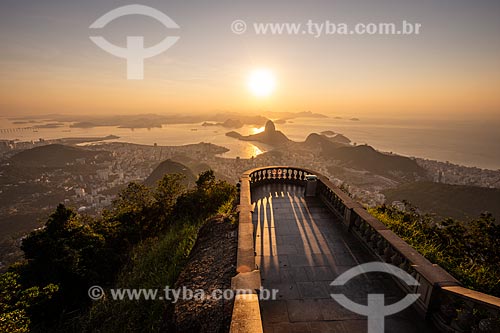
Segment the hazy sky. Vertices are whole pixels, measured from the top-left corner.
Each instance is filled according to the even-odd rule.
[[[2,0],[0,14],[0,114],[91,113],[174,113],[228,111],[312,111],[321,113],[360,116],[398,115],[404,117],[430,116],[457,117],[500,114],[500,2],[496,0],[467,1],[463,0],[374,0],[224,1],[192,0],[136,2],[163,11],[180,26],[179,30],[167,29],[152,18],[137,16],[119,18],[97,33],[88,26],[109,10],[135,2],[103,0],[70,1]],[[317,38],[307,35],[256,35],[252,30],[252,22],[305,23],[309,20],[320,23],[326,20],[338,23],[400,22],[404,20],[422,24],[421,35],[403,36],[324,36]],[[126,61],[106,53],[91,42],[89,35],[101,35],[116,45],[126,46],[126,36],[145,36],[146,46],[154,45],[168,35],[180,36],[179,42],[161,55],[145,60],[145,79],[141,81],[126,80]],[[253,69],[263,67],[272,70],[277,78],[277,91],[269,98],[256,98],[246,88],[246,78]],[[241,36],[231,32],[231,23],[237,19],[245,20],[251,30]]]

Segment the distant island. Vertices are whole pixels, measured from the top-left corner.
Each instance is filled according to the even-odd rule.
[[[227,128],[240,128],[244,126],[245,125],[241,120],[237,119],[228,119],[223,122],[214,122],[216,123],[210,122],[205,122],[201,125],[205,127],[212,126],[219,126]]]
[[[50,129],[62,127],[64,126],[64,123],[58,122],[50,122],[52,123],[43,124],[34,126],[34,128],[45,129]]]
[[[325,115],[315,113],[308,111],[302,112],[266,112],[266,116],[258,115],[251,115],[233,112],[226,112],[211,114],[197,114],[193,115],[173,114],[156,114],[126,115],[101,116],[97,115],[67,115],[53,114],[42,117],[51,123],[35,126],[39,128],[54,128],[63,126],[63,123],[71,123],[69,128],[81,128],[85,129],[99,127],[113,127],[134,129],[151,128],[160,128],[164,125],[173,124],[202,124],[202,126],[217,126],[237,129],[246,125],[262,127],[270,118],[278,119],[278,123],[285,123],[291,119],[300,118],[329,118]],[[25,118],[16,118],[15,122],[22,123],[37,123],[42,118],[23,117]]]
[[[283,119],[288,120],[286,119],[301,118],[328,118],[328,116],[322,114],[316,113],[310,112],[312,111],[294,112],[274,112],[268,111],[270,112],[266,112],[266,115],[271,118],[276,119]]]
[[[83,143],[87,143],[103,141],[120,139],[119,138],[121,137],[114,135],[106,135],[108,136],[98,137],[70,137],[58,139],[50,140],[57,143],[59,143],[73,145],[75,145]]]

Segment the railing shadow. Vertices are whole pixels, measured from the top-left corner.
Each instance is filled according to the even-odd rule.
[[[417,279],[420,284],[417,288],[399,284],[403,291],[422,294],[417,303],[417,307],[423,315],[433,320],[438,327],[453,332],[464,332],[472,329],[479,332],[499,328],[497,318],[500,318],[500,299],[461,287],[460,283],[440,267],[431,263],[391,231],[387,229],[385,225],[367,213],[365,209],[332,184],[326,177],[307,169],[284,166],[273,166],[246,171],[242,176],[239,188],[240,192],[240,207],[249,207],[251,200],[250,190],[267,184],[278,183],[305,186],[308,173],[318,175],[316,195],[334,214],[338,216],[351,233],[361,240],[365,247],[380,260],[399,267]],[[300,227],[305,230],[312,227],[308,214],[295,205],[294,213],[300,221]],[[255,267],[255,259],[249,258],[247,249],[242,249],[238,267],[251,267]],[[280,257],[276,236],[268,233],[268,237],[276,246],[276,250],[272,244],[268,250],[276,252],[276,257]],[[311,232],[315,242],[322,242],[317,233]],[[242,215],[247,216],[247,210],[243,209],[240,212],[240,223]],[[307,246],[311,248],[311,241],[307,240]],[[251,239],[255,251],[256,243]],[[246,208],[250,213],[252,208]]]

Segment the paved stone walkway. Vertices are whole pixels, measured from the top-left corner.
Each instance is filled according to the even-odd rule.
[[[257,229],[256,236],[256,262],[261,271],[263,288],[272,289],[279,289],[278,300],[260,301],[264,332],[367,332],[366,317],[355,314],[344,308],[330,297],[330,293],[342,293],[355,302],[367,304],[367,293],[385,294],[386,304],[395,303],[405,296],[388,274],[380,273],[372,273],[356,277],[342,287],[333,287],[329,285],[333,280],[348,269],[359,264],[376,260],[362,245],[317,198],[304,198],[302,186],[272,184],[259,186],[251,193],[255,206],[253,221]],[[386,318],[385,325],[385,332],[430,332],[424,321],[417,316],[412,308]]]

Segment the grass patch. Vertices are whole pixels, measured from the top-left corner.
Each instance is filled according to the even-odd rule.
[[[195,242],[199,226],[185,223],[172,227],[165,235],[158,239],[151,239],[143,242],[134,248],[131,257],[131,261],[118,277],[116,288],[158,289],[158,295],[163,294],[163,289],[166,285],[173,286],[179,274],[187,261],[189,254]],[[85,326],[85,331],[106,332],[128,332],[149,331],[154,332],[160,330],[168,303],[160,300],[141,300],[137,301],[123,300],[112,300],[109,291],[106,298],[95,303],[89,313],[88,322]]]
[[[460,281],[465,287],[499,297],[500,293],[500,269],[498,264],[500,260],[500,226],[496,225],[491,215],[483,214],[477,219],[471,220],[466,222],[454,220],[450,218],[437,222],[430,216],[419,214],[413,207],[404,212],[400,211],[393,207],[381,206],[367,210],[374,216],[425,257],[432,262],[438,264]]]

